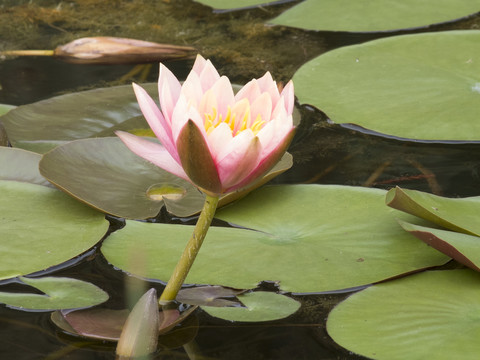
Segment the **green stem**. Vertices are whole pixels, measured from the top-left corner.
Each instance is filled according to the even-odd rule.
[[[199,251],[215,213],[219,199],[218,196],[212,196],[207,194],[203,208],[195,227],[194,231],[174,270],[172,275],[165,288],[159,300],[159,304],[163,305],[175,299]]]

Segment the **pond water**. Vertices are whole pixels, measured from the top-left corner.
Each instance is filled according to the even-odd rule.
[[[25,49],[51,49],[80,37],[103,35],[134,38],[165,43],[194,46],[205,58],[210,58],[222,74],[227,74],[235,83],[243,83],[269,70],[278,81],[287,82],[302,64],[323,53],[338,47],[403,33],[476,28],[480,27],[480,16],[426,29],[381,34],[357,34],[305,31],[291,28],[264,26],[266,22],[297,2],[215,15],[209,8],[188,0],[165,0],[159,1],[137,0],[124,1],[108,0],[100,2],[92,0],[60,1],[56,0],[18,1],[0,0],[0,50]],[[341,184],[389,189],[397,185],[447,196],[459,197],[480,195],[480,146],[474,143],[452,144],[409,142],[330,124],[320,111],[308,106],[299,106],[303,121],[290,148],[294,161],[292,169],[275,179],[275,183],[293,184],[298,183]],[[328,311],[348,294],[325,294],[319,295],[293,296],[303,302],[300,311],[285,320],[248,324],[219,320],[197,310],[198,334],[185,345],[160,350],[154,359],[362,359],[337,345],[326,334],[325,321]],[[71,64],[52,57],[7,57],[0,61],[0,104],[22,105],[69,92],[136,82],[155,82],[159,73],[156,64],[141,77],[127,75],[135,65],[87,65]],[[0,357],[6,359],[115,359],[114,345],[77,338],[63,334],[50,320],[50,313],[17,311],[0,305]],[[96,248],[54,273],[60,276],[69,276],[95,283],[111,295],[107,307],[118,308],[124,306],[125,275],[108,264]],[[189,59],[164,63],[180,78],[185,78],[193,61]],[[163,211],[158,221],[175,221]],[[274,285],[266,283],[260,285],[270,290]],[[153,282],[154,287],[161,291],[162,285]],[[15,283],[4,286],[15,291]],[[120,221],[111,218],[114,228]]]

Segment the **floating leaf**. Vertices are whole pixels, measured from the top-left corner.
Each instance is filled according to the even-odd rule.
[[[415,359],[426,359],[449,360],[456,357],[466,360],[479,358],[480,346],[478,340],[480,333],[480,274],[464,269],[463,270],[431,271],[372,286],[351,296],[335,307],[329,315],[327,323],[327,331],[334,341],[351,351],[369,358],[394,360]]]
[[[157,215],[164,204],[169,212],[182,217],[190,216],[200,211],[203,206],[204,195],[200,192],[189,182],[175,176],[135,155],[117,138],[106,138],[76,140],[57,147],[45,154],[40,162],[40,172],[51,182],[66,192],[97,209],[116,216],[125,218],[142,219],[153,217]],[[223,197],[220,202],[221,206],[233,201],[288,169],[292,164],[292,158],[290,154],[286,154],[278,164],[264,177],[244,191],[236,192]]]
[[[396,221],[398,217],[412,222],[415,218],[384,206],[385,190],[329,185],[287,185],[283,186],[268,186],[258,190],[231,206],[221,209],[217,213],[218,218],[238,225],[244,228],[211,227],[200,252],[186,280],[189,284],[213,284],[242,289],[254,288],[261,281],[278,281],[282,290],[300,293],[329,291],[365,285],[404,273],[445,263],[449,258],[429,247],[403,230]],[[137,275],[167,281],[193,230],[193,226],[127,221],[126,226],[108,237],[104,242],[101,250],[108,261],[117,267],[134,274],[136,270],[129,259],[132,250],[149,255],[144,260],[144,273]]]
[[[402,221],[401,224],[404,229],[434,248],[443,253],[451,257],[460,263],[465,265],[476,271],[480,271],[480,237],[468,235],[460,233],[425,227],[407,223]]]
[[[143,219],[156,216],[159,212],[164,203],[165,198],[172,197],[167,205],[169,210],[178,216],[189,216],[200,210],[203,204],[203,195],[190,183],[171,174],[135,155],[117,137],[79,140],[62,145],[45,154],[40,163],[40,172],[54,184],[71,195],[96,208],[115,216],[127,218]]]
[[[312,60],[301,67],[293,77],[296,88],[296,94],[300,102],[313,105],[327,114],[333,122],[349,126],[353,124],[380,133],[403,138],[444,141],[453,140],[463,141],[470,140],[480,141],[480,123],[477,118],[480,111],[480,49],[477,45],[480,41],[480,31],[469,30],[398,36],[368,42],[364,44],[340,48],[326,53]]]
[[[26,182],[41,185],[49,185],[49,182],[39,173],[38,165],[41,158],[40,154],[35,153],[21,149],[6,147],[0,147],[0,180],[10,180]]]
[[[480,0],[458,0],[454,2],[450,0],[401,0],[362,0],[306,0],[286,11],[270,22],[274,24],[294,27],[311,30],[360,32],[374,32],[423,27],[434,24],[447,22],[473,14],[480,11]]]
[[[176,300],[182,303],[194,305],[223,307],[239,305],[239,303],[235,301],[224,299],[225,298],[233,298],[246,290],[239,290],[227,288],[219,286],[203,286],[201,287],[197,287],[181,289],[177,295]]]
[[[93,284],[75,279],[62,277],[54,277],[30,278],[22,277],[21,281],[26,284],[41,290],[45,294],[0,292],[0,302],[19,309],[38,310],[49,310],[87,307],[97,305],[108,300],[108,294]]]
[[[57,190],[43,186],[13,181],[0,180],[0,279],[5,279],[27,274],[45,269],[52,266],[60,264],[86,251],[98,242],[108,229],[108,224],[103,215],[78,202]]]
[[[286,2],[285,0],[281,1],[263,0],[195,0],[195,1],[207,6],[220,10],[231,10],[247,8],[263,5],[267,5],[272,4]]]
[[[111,341],[119,341],[123,326],[130,312],[126,309],[117,310],[101,308],[89,308],[91,309],[71,310],[63,310],[52,313],[51,318],[54,323],[65,332],[72,335],[95,339]],[[174,327],[187,319],[198,307],[192,306],[180,314],[177,309],[169,309],[167,312],[161,311],[159,315],[159,332],[162,334],[166,333]],[[167,316],[164,315],[168,312]]]
[[[468,234],[480,236],[480,224],[478,216],[480,208],[480,197],[454,198],[447,198],[427,193],[414,190],[402,189],[398,187],[390,190],[387,194],[386,199],[387,205],[394,208],[411,214],[432,222],[446,228],[451,230]]]
[[[252,292],[244,294],[238,296],[238,298],[246,307],[215,307],[203,306],[202,309],[211,315],[222,319],[234,321],[251,322],[270,321],[284,318],[296,312],[300,306],[299,302],[289,297],[271,292]]]
[[[6,129],[10,140],[13,146],[42,153],[47,151],[63,143],[77,139],[102,136],[114,136],[114,130],[128,130],[148,128],[139,108],[131,85],[91,90],[64,95],[26,105],[19,106],[0,118]],[[142,86],[150,91],[157,88],[157,84],[143,84]]]

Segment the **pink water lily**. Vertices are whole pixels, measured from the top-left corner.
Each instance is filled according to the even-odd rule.
[[[294,104],[294,89],[291,81],[280,91],[277,85],[268,71],[262,78],[251,80],[235,95],[228,77],[220,76],[210,61],[198,55],[192,69],[184,83],[180,83],[170,70],[161,63],[158,85],[160,109],[144,89],[134,83],[133,87],[141,110],[151,128],[161,143],[159,144],[125,132],[117,131],[117,135],[134,153],[171,173],[191,182],[206,193],[215,195],[231,192],[248,185],[268,172],[284,154],[294,134],[292,115]]]

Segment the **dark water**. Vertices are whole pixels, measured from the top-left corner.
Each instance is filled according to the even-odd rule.
[[[97,2],[89,0],[68,1],[0,1],[0,49],[37,48],[50,49],[79,37],[104,35],[136,38],[181,45],[194,45],[206,58],[211,58],[220,71],[240,84],[269,70],[278,80],[287,81],[300,65],[326,51],[338,47],[396,34],[359,34],[309,32],[292,29],[265,27],[263,23],[293,4],[218,15],[191,1],[111,1]],[[387,189],[397,185],[448,196],[472,196],[480,194],[480,146],[476,144],[450,144],[416,143],[386,138],[328,123],[321,112],[307,106],[300,107],[302,122],[290,150],[294,157],[294,168],[275,179],[275,183],[310,183],[367,186]],[[254,324],[237,324],[213,318],[198,310],[194,322],[198,320],[198,332],[194,340],[184,346],[159,350],[155,359],[361,359],[331,342],[325,330],[325,319],[330,309],[347,295],[343,294],[297,296],[302,302],[302,310],[285,320]],[[138,81],[135,77],[122,78],[134,65],[77,65],[46,57],[19,58],[0,60],[0,103],[20,105],[68,92]],[[49,313],[19,311],[0,306],[0,359],[114,359],[114,344],[88,341],[63,334],[51,322]],[[87,280],[106,290],[112,299],[105,306],[118,309],[124,306],[125,274],[113,269],[94,248],[85,256],[54,274]],[[480,16],[417,32],[478,27]],[[180,78],[185,78],[193,60],[165,63]],[[156,63],[142,81],[155,81],[158,75]],[[162,285],[150,284],[161,291]]]

